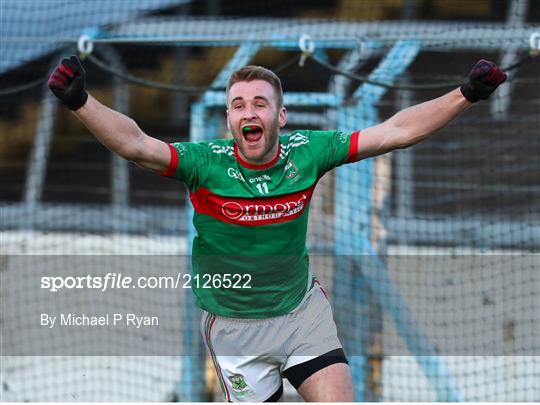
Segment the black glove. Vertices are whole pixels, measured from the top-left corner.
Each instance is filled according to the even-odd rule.
[[[495,64],[493,62],[482,59],[481,58],[473,67],[469,74],[469,81],[460,87],[461,92],[467,100],[474,103],[481,99],[486,101],[494,90],[507,79],[507,75]]]
[[[66,107],[74,111],[83,106],[87,102],[88,94],[85,90],[85,81],[86,73],[78,57],[73,55],[70,59],[64,58],[59,65],[55,69],[49,78],[48,85],[57,98],[59,98]]]

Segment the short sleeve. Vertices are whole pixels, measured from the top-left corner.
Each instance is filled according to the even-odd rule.
[[[356,161],[358,153],[358,145],[359,131],[349,133],[337,131],[312,131],[310,135],[310,141],[315,159],[317,160],[320,175],[321,175],[343,164]]]
[[[211,152],[207,143],[178,142],[169,144],[171,155],[169,166],[162,174],[163,176],[172,177],[184,182],[190,191],[194,191],[199,188],[201,184],[207,176],[210,168]]]

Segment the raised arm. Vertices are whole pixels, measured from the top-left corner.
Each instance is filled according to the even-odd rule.
[[[165,171],[169,163],[170,157],[170,150],[167,144],[144,133],[139,127],[134,120],[118,112],[107,107],[88,94],[85,89],[85,71],[76,55],[69,59],[63,59],[61,63],[53,72],[48,83],[51,90],[83,123],[96,138],[100,142],[110,150],[144,168],[159,172]]]
[[[362,130],[358,143],[358,160],[386,153],[396,149],[401,149],[418,143],[449,123],[463,112],[475,102],[481,99],[487,99],[498,86],[506,80],[506,75],[492,62],[481,60],[471,70],[468,83],[438,98],[404,109],[382,123],[366,129]]]

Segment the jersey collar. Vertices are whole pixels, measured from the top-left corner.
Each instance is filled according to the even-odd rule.
[[[238,147],[235,143],[234,148],[234,152],[236,159],[240,165],[241,165],[249,169],[256,170],[268,169],[269,168],[276,164],[279,159],[280,154],[281,150],[281,143],[278,143],[278,150],[276,155],[270,162],[263,164],[253,164],[246,161],[241,157],[238,151]]]

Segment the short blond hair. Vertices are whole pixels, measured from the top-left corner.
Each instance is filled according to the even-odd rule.
[[[233,72],[229,77],[226,89],[227,99],[231,88],[235,83],[242,82],[248,82],[256,80],[262,80],[268,82],[273,88],[276,94],[277,107],[283,107],[283,92],[281,82],[278,76],[270,70],[261,66],[252,65],[248,65]]]

